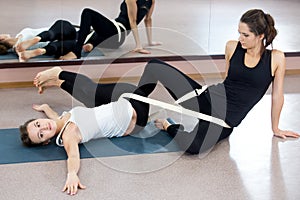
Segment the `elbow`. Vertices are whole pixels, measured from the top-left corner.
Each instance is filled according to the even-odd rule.
[[[150,17],[146,17],[144,20],[145,23],[148,23],[152,21],[152,18]]]
[[[132,29],[137,27],[136,19],[134,18],[135,19],[130,19],[129,22],[130,22],[130,26]]]
[[[272,101],[275,102],[282,102],[283,104],[284,100],[284,95],[282,94],[276,94],[274,95],[273,93],[272,97]]]

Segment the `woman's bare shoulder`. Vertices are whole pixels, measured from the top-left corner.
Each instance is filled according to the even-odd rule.
[[[276,49],[273,49],[272,52],[272,56],[278,58],[284,58],[285,56],[284,52],[280,50]]]
[[[225,58],[226,60],[230,60],[230,59],[232,56],[237,46],[238,42],[239,41],[233,40],[229,40],[228,42],[227,40],[225,51]]]
[[[76,140],[79,143],[81,139],[81,136],[80,131],[78,127],[75,123],[71,122],[69,122],[65,129],[63,135],[62,133],[62,138],[64,142],[68,141],[72,141]]]

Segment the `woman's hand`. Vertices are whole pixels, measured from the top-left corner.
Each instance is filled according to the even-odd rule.
[[[151,52],[145,49],[141,48],[136,48],[131,51],[134,52],[142,54],[151,54]]]
[[[152,46],[158,46],[162,45],[162,42],[155,42],[153,41],[147,45]]]
[[[300,136],[298,133],[291,131],[278,130],[274,132],[274,136],[284,139],[288,138],[286,137],[299,138]]]
[[[45,112],[45,110],[49,108],[49,105],[47,104],[40,104],[42,105],[37,104],[33,104],[32,108],[37,111],[41,112]]]
[[[63,192],[67,192],[67,194],[71,195],[75,195],[77,193],[78,189],[84,189],[87,187],[83,185],[80,182],[79,178],[75,172],[72,173],[68,173],[66,182],[64,187],[62,191]]]

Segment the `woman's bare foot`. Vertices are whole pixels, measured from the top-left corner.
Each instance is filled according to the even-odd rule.
[[[70,60],[77,59],[77,56],[74,54],[76,53],[70,52],[65,55],[60,57],[59,59],[62,60]]]
[[[28,61],[28,59],[41,55],[45,54],[46,52],[47,51],[43,48],[37,48],[39,49],[29,50],[24,51],[20,52],[17,52],[17,53],[19,57],[19,62],[24,62]]]
[[[17,52],[21,52],[24,51],[30,47],[38,43],[41,39],[41,38],[37,36],[31,39],[27,40],[17,43],[15,48]]]
[[[93,49],[93,45],[90,43],[86,43],[88,44],[83,45],[83,51],[86,52],[91,52]]]
[[[59,67],[53,67],[53,68],[40,72],[35,77],[33,82],[36,87],[38,87],[40,95],[42,92],[43,94],[44,89],[48,87],[54,86],[58,86],[58,87],[62,84],[63,80],[60,80],[58,77],[60,73],[63,70]]]
[[[162,130],[167,130],[167,129],[171,124],[165,119],[156,119],[154,122],[156,127]]]

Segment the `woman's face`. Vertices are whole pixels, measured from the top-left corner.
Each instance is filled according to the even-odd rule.
[[[55,121],[50,119],[36,119],[28,124],[27,129],[29,137],[30,138],[32,142],[39,144],[39,143],[43,143],[48,142],[51,138],[55,136],[57,128],[57,125]]]
[[[250,32],[250,30],[247,24],[242,22],[239,23],[238,31],[240,35],[239,38],[239,40],[241,44],[244,49],[250,49],[258,47],[260,47],[262,39],[263,39],[263,35],[259,35],[257,36],[252,32]]]

